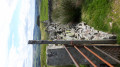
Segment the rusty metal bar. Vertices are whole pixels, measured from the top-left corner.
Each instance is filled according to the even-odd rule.
[[[83,57],[89,61],[89,63],[95,67],[97,67],[85,54],[79,49],[75,46],[74,46],[80,53]]]
[[[80,67],[78,63],[77,63],[75,59],[69,51],[65,45],[64,46],[65,48],[70,57],[76,66],[76,67]]]
[[[88,60],[89,63],[95,67],[98,67],[85,55],[80,49],[79,50],[77,46],[74,46],[72,40],[71,42],[71,46],[72,44],[77,51],[78,49],[78,51],[84,58]]]
[[[120,61],[117,59],[108,54],[95,46],[93,46],[93,47],[102,53],[106,55],[112,59],[113,60],[120,64]]]
[[[89,47],[84,46],[86,49],[98,58],[109,66],[111,67],[115,67],[112,65],[101,57],[94,52],[88,48]]]

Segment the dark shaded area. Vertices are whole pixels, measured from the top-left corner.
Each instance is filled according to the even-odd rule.
[[[48,8],[49,18],[50,24],[52,21],[51,15],[52,13],[52,0],[48,0]]]
[[[52,19],[56,22],[60,21],[61,23],[66,24],[70,24],[70,25],[79,23],[81,20],[81,12],[82,4],[81,6],[82,0],[62,0],[58,5],[60,6],[57,6],[57,7],[53,9],[52,15]]]
[[[79,22],[81,19],[81,6],[80,5],[76,6],[76,2],[78,1],[73,2],[73,0],[63,0],[61,4],[61,7],[62,11],[61,12],[63,18],[64,16],[63,21],[65,23],[69,23],[69,22],[74,24]]]
[[[40,14],[37,18],[37,25],[40,26]]]

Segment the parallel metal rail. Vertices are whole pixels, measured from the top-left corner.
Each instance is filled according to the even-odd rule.
[[[94,49],[99,51],[100,52],[104,55],[105,55],[110,58],[114,61],[118,63],[119,64],[120,64],[120,60],[117,60],[120,58],[117,57],[116,59],[116,55],[115,58],[112,54],[111,56],[112,53],[110,53],[110,50],[115,51],[119,51],[118,53],[120,53],[120,46],[106,45],[87,45],[90,44],[115,44],[118,42],[114,39],[111,40],[76,40],[70,41],[72,40],[68,41],[61,40],[57,41],[53,41],[41,40],[31,40],[27,43],[30,44],[64,44],[64,47],[70,57],[76,66],[76,67],[80,67],[78,63],[74,57],[72,55],[68,49],[68,47],[72,47],[76,49],[90,64],[94,67],[99,67],[92,61],[91,61],[89,57],[86,57],[88,56],[84,54],[78,47],[82,47],[86,49],[86,51],[90,52],[91,53],[103,62],[108,66],[111,67],[115,67],[103,58],[104,57],[99,56],[99,55],[89,48],[89,47],[93,47]],[[113,48],[115,47],[119,47],[119,48]],[[120,54],[116,54],[119,55],[120,55]]]
[[[109,61],[103,60],[105,59],[101,57],[90,49],[89,46],[85,46],[84,44],[84,48],[88,51],[90,52],[103,62],[108,66],[111,67],[115,67],[113,65],[108,62]],[[71,47],[74,47],[77,51],[78,49],[78,51],[84,58],[88,60],[90,64],[94,67],[97,67],[97,65],[92,62],[87,56],[88,55],[86,55],[75,45],[71,42],[71,45],[74,45]],[[104,51],[99,48],[95,46],[92,47],[97,50],[110,58],[114,61],[118,63],[119,64],[120,64],[120,60],[117,59],[113,57]],[[69,53],[70,53],[66,46],[65,47],[65,48],[69,55]],[[77,65],[76,64],[79,64],[77,62],[74,62],[75,64],[77,66],[75,67],[80,67]],[[71,54],[72,57],[70,58],[74,58]],[[120,51],[120,49],[117,50]],[[114,48],[114,46],[112,47]],[[79,45],[79,47],[80,47],[80,46]],[[115,50],[116,49],[114,49],[114,50]],[[74,61],[75,59],[74,60],[72,59]]]

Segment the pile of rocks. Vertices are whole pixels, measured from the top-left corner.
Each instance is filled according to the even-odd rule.
[[[75,26],[73,27],[75,28],[70,28],[70,27],[66,25],[62,25],[55,23],[50,24],[46,29],[46,30],[49,34],[49,38],[52,40],[94,40],[109,39],[116,39],[116,35],[107,33],[105,32],[99,31],[94,29],[94,28],[87,25],[83,22],[80,23]]]

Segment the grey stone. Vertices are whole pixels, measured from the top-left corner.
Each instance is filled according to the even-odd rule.
[[[92,27],[89,26],[82,22],[83,23],[80,23],[75,26],[71,28],[69,28],[69,26],[59,24],[55,23],[51,23],[48,27],[47,25],[46,31],[50,33],[49,35],[50,39],[54,40],[55,39],[62,39],[67,40],[65,39],[70,40],[72,40],[70,39],[75,40],[73,39],[78,40],[76,39],[81,40],[81,39],[86,40],[92,40],[107,39],[116,39],[116,37],[111,34],[106,33],[101,31],[96,30]],[[56,34],[52,33],[55,32],[56,32]],[[61,33],[63,36],[60,36]],[[71,32],[68,32],[69,31]]]
[[[114,36],[110,36],[109,39],[116,39],[118,37]]]

